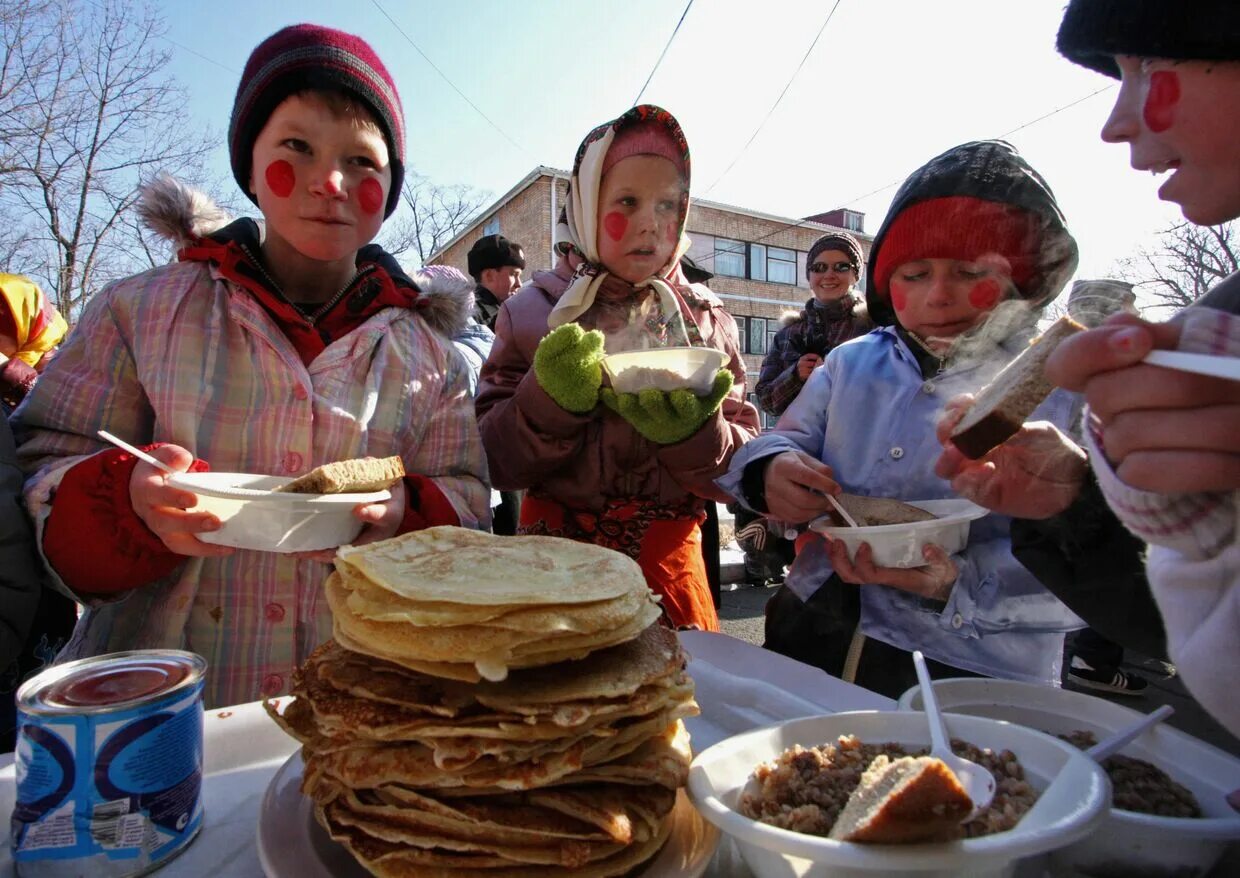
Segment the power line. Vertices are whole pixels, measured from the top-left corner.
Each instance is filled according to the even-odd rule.
[[[638,106],[645,91],[662,62],[666,54],[677,34],[689,10],[693,4],[693,0],[689,0],[681,16],[655,64],[646,80],[633,103],[633,106]]]
[[[1093,97],[1116,87],[1116,84],[1109,84],[1082,97],[1055,108],[1051,111],[999,135],[997,139],[1002,139],[1071,108]],[[850,198],[840,202],[842,208],[859,202],[874,195],[896,186],[903,182],[904,178],[900,178],[861,195]],[[796,222],[784,225],[749,243],[759,243],[782,232],[800,227],[813,220],[803,219]],[[715,253],[703,255],[699,263],[709,259],[713,260]]]
[[[414,49],[451,88],[480,116],[511,144],[523,153],[529,155],[527,151],[492,120],[467,96],[450,79],[426,54],[412,39],[380,4],[377,0],[370,0],[373,4]]]
[[[841,0],[836,0],[820,28],[797,67],[770,109],[741,150],[724,171],[707,190],[705,194],[709,194],[731,170],[748,149],[780,103],[808,59],[818,41],[840,4]]]

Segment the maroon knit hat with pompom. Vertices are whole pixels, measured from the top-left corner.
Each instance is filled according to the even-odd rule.
[[[275,108],[290,95],[308,90],[344,90],[364,103],[383,131],[391,154],[392,182],[384,215],[389,217],[397,205],[402,187],[405,151],[405,128],[402,104],[392,78],[372,48],[359,37],[335,29],[309,24],[300,24],[283,28],[255,47],[243,71],[235,99],[229,130],[230,158],[234,176],[244,192],[254,201],[249,189],[253,144]]]

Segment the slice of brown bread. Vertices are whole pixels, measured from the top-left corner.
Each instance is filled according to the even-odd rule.
[[[852,517],[859,527],[907,523],[932,520],[937,517],[921,508],[893,499],[863,496],[844,493],[835,498]],[[834,526],[844,527],[848,525],[836,510],[832,509],[827,512]]]
[[[878,755],[866,770],[829,833],[829,838],[851,842],[901,844],[952,840],[961,836],[960,822],[971,812],[972,802],[955,775],[941,760],[931,757],[901,757],[893,760],[885,755]]]
[[[382,490],[396,483],[405,475],[402,459],[398,456],[383,458],[369,458],[353,459],[325,464],[276,489],[279,492],[310,494],[362,493]]]
[[[952,441],[963,454],[972,459],[979,458],[1017,433],[1030,415],[1054,388],[1043,375],[1044,363],[1061,341],[1086,328],[1066,314],[1057,320],[978,393],[974,402],[951,434]]]

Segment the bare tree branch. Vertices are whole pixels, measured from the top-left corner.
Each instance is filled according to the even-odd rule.
[[[1152,248],[1141,248],[1135,256],[1123,262],[1120,274],[1123,279],[1131,282],[1155,309],[1179,310],[1191,304],[1222,279],[1240,268],[1240,241],[1236,235],[1236,224],[1232,222],[1216,226],[1198,226],[1184,221],[1161,232],[1159,244]]]
[[[442,185],[434,183],[427,177],[411,172],[407,176],[401,195],[402,210],[395,218],[384,240],[385,249],[398,256],[407,252],[417,257],[420,265],[425,263],[434,253],[469,225],[481,209],[490,199],[490,194],[464,185]]]
[[[0,15],[0,200],[0,252],[8,249],[8,269],[31,275],[53,296],[58,308],[72,321],[90,296],[111,281],[150,266],[154,252],[130,219],[139,181],[159,171],[196,178],[214,144],[210,133],[190,125],[184,92],[166,73],[169,56],[159,43],[165,26],[155,9],[116,0],[7,0]]]

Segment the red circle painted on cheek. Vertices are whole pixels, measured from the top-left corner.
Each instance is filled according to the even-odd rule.
[[[291,164],[287,161],[282,159],[271,162],[265,170],[265,180],[271,192],[278,197],[285,198],[290,197],[295,185],[295,173]]]
[[[623,238],[627,230],[628,224],[627,218],[622,214],[618,212],[610,212],[604,216],[603,223],[603,228],[605,232],[612,241],[617,242]]]
[[[1180,98],[1180,85],[1178,74],[1173,71],[1156,71],[1150,75],[1150,82],[1143,113],[1143,118],[1148,128],[1155,133],[1162,133],[1169,129],[1174,122],[1176,106]]]
[[[988,310],[994,307],[998,303],[1000,296],[1000,288],[998,282],[992,279],[986,279],[979,282],[969,291],[968,300],[972,307],[982,310]]]
[[[903,290],[893,288],[891,291],[891,299],[893,307],[897,312],[902,311],[907,307],[907,293]]]
[[[383,208],[385,199],[382,184],[377,180],[370,177],[361,182],[358,191],[358,202],[363,211],[371,215],[377,214]]]

